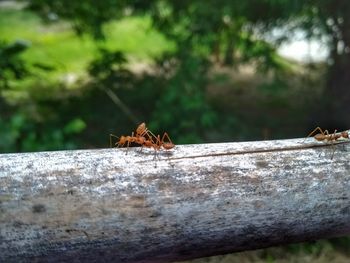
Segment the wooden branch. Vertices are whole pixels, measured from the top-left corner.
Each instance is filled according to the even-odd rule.
[[[0,155],[0,262],[58,261],[63,262],[166,262],[271,246],[286,243],[297,242],[350,234],[350,146],[347,142],[333,145],[316,142],[312,137],[304,141],[300,139],[255,142],[185,145],[176,146],[172,151],[159,153],[155,159],[153,150],[135,148],[26,153]]]

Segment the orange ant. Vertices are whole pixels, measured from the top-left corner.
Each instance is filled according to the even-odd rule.
[[[334,131],[334,133],[329,134],[328,130],[324,130],[324,132],[320,127],[316,127],[307,137],[307,138],[311,136],[317,131],[321,132],[313,136],[318,141],[332,142],[331,143],[334,148],[333,143],[337,141],[337,140],[341,138],[345,139],[349,139],[349,135],[348,131],[337,132],[337,130]],[[332,157],[331,159],[333,159],[334,151],[336,150],[333,150]]]
[[[316,127],[307,137],[309,137],[313,135],[316,131],[321,131],[313,137],[318,141],[324,141],[328,142],[331,141],[333,142],[341,138],[348,139],[349,139],[349,134],[347,131],[339,132],[338,134],[336,129],[334,132],[334,133],[329,134],[328,130],[324,130],[324,132],[320,127]]]
[[[136,143],[141,145],[141,151],[143,147],[155,148],[154,149],[156,155],[157,150],[160,150],[162,146],[165,150],[168,150],[174,148],[175,146],[172,142],[167,133],[164,133],[164,134],[160,140],[160,135],[156,136],[147,128],[145,123],[141,123],[137,128],[134,134],[134,132],[133,131],[131,136],[121,136],[120,138],[110,133],[110,146],[112,146],[112,137],[114,137],[119,138],[119,141],[116,143],[117,147],[121,147],[125,145],[126,142],[127,144],[127,148],[129,148],[130,143]],[[168,142],[163,141],[167,138]]]
[[[152,135],[152,136],[156,141],[156,143],[155,144],[157,149],[160,150],[162,146],[165,150],[169,150],[175,147],[175,146],[171,140],[169,136],[166,132],[164,133],[161,139],[160,140],[160,135],[155,136],[151,131],[148,131],[148,133]],[[164,139],[167,139],[167,142],[164,141]]]
[[[120,138],[116,136],[112,134],[110,134],[110,147],[112,147],[112,137],[114,137],[119,138],[118,142],[114,144],[118,146],[116,147],[121,147],[125,145],[127,142],[127,148],[129,148],[130,143],[136,143],[142,145],[149,145],[149,143],[144,136],[145,135],[147,134],[148,130],[146,127],[145,123],[142,123],[137,127],[136,132],[136,136],[134,136],[134,132],[132,132],[131,136],[123,136],[123,134]]]

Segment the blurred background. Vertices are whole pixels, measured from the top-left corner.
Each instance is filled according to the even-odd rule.
[[[143,120],[154,133],[168,132],[175,144],[271,139],[304,137],[316,126],[331,130],[344,130],[350,128],[350,5],[349,0],[316,0],[312,1],[294,0],[221,0],[211,1],[159,0],[153,1],[127,0],[74,1],[68,0],[24,0],[18,1],[0,1],[0,153],[109,147],[109,134],[130,134]],[[350,262],[350,238],[340,238],[198,260],[194,262]]]

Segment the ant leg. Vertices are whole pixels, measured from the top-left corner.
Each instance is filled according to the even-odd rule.
[[[112,134],[109,135],[110,148],[112,148],[112,136],[115,136]]]
[[[159,160],[159,156],[157,154],[157,150],[158,149],[154,148],[155,152],[154,157],[153,159],[155,163],[154,168],[157,168],[157,156]]]
[[[337,130],[334,130],[334,133],[329,136],[329,140],[333,142],[333,141],[337,140],[336,135]],[[327,129],[326,131],[328,132]]]
[[[158,160],[154,159],[154,168],[157,168],[157,161]]]
[[[320,127],[316,127],[303,141],[304,143],[306,139],[311,136],[317,131],[321,131],[319,132],[323,135],[325,135],[325,133],[326,131],[328,135],[328,131],[326,129],[325,132],[323,131],[322,130]]]
[[[157,156],[157,151],[161,149],[161,146],[160,135],[155,136],[150,130],[149,132],[152,136],[154,138],[150,138],[151,142],[152,140],[153,146],[153,147],[155,151],[154,159],[158,158],[157,157],[159,158],[158,154]],[[157,140],[154,143],[153,139]]]
[[[333,143],[332,144],[332,149],[333,147],[332,151],[333,149],[332,153],[331,160],[333,159],[335,151],[335,147]]]
[[[167,138],[170,143],[173,144],[173,143],[168,134],[165,132],[162,137],[162,140],[160,141],[164,142],[164,139]]]
[[[139,151],[141,153],[143,149],[144,146],[142,144]]]
[[[139,152],[140,154],[142,152],[144,145],[145,142],[141,142],[139,143],[141,146]]]
[[[141,137],[143,136],[147,134],[148,134],[149,131],[148,128],[144,128],[146,129],[140,134],[137,135]]]
[[[146,134],[147,134],[150,140],[153,141],[153,139],[155,139],[157,144],[158,140],[158,137],[149,130],[147,130]]]
[[[312,132],[311,131],[307,137],[305,137],[304,141],[303,139],[303,144],[306,140],[306,139],[313,135],[314,135],[316,131],[320,131],[323,136],[324,134],[324,133],[320,127],[316,127]]]
[[[155,147],[154,150],[154,155],[153,160],[156,160],[157,155],[157,151]]]
[[[112,134],[111,133],[109,137],[110,139],[110,148],[112,148],[112,137],[117,138],[118,140],[119,137]],[[117,144],[117,143],[116,142],[116,144]]]
[[[131,137],[128,141],[127,139],[127,149],[126,154],[127,154],[129,149],[130,143],[131,142],[132,142],[134,136],[134,132],[133,131]]]
[[[150,138],[155,145],[155,147],[157,147],[159,151],[161,149],[162,141],[160,138],[160,135],[156,135],[158,136],[154,135],[151,131],[148,131],[147,135],[151,137]],[[155,139],[155,142],[152,140]]]
[[[160,135],[157,135],[157,144],[159,148],[160,149],[162,142],[161,138],[160,140]]]
[[[327,130],[323,131],[320,127],[316,127],[307,137],[309,137],[313,135],[316,131],[321,131],[319,132],[323,135],[325,135],[325,131],[328,135],[328,131]]]
[[[126,156],[128,153],[130,143],[130,141],[127,141],[127,145]]]
[[[174,143],[172,141],[167,133],[165,132],[163,135],[161,142],[161,146],[166,150],[169,150],[175,147]]]
[[[336,140],[335,136],[337,131],[336,129],[333,134],[333,138],[332,135],[330,139],[331,141],[332,152],[331,161],[333,159],[335,151],[334,141]]]

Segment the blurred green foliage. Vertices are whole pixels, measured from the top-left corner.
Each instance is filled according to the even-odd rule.
[[[161,61],[163,71],[173,70],[171,77],[161,79],[162,89],[161,93],[156,103],[155,108],[151,115],[151,121],[149,125],[151,129],[161,132],[162,130],[171,131],[172,136],[176,138],[179,143],[193,143],[200,142],[205,136],[205,131],[214,126],[216,119],[216,113],[208,104],[206,100],[205,88],[208,84],[208,61],[201,57],[192,55],[188,50],[180,53],[176,56],[166,57]]]
[[[231,134],[232,129],[240,132],[232,138],[248,138],[257,132],[243,124],[238,116],[219,111],[226,110],[216,106],[206,89],[216,74],[212,69],[215,63],[235,66],[255,64],[257,69],[263,73],[282,74],[290,69],[288,62],[278,56],[274,47],[253,31],[255,27],[270,28],[271,21],[290,16],[291,11],[286,12],[283,2],[265,1],[259,4],[261,9],[271,9],[271,14],[256,12],[252,2],[245,3],[222,1],[215,3],[203,3],[199,1],[157,1],[153,2],[133,1],[88,1],[81,3],[62,0],[49,1],[41,0],[33,0],[28,2],[26,9],[36,12],[48,25],[45,40],[35,37],[32,41],[37,41],[44,47],[48,45],[62,51],[62,56],[57,54],[54,59],[43,60],[41,54],[36,62],[33,57],[27,57],[30,67],[24,67],[24,58],[12,57],[7,60],[31,77],[21,82],[14,82],[14,89],[2,93],[3,101],[11,106],[19,106],[15,113],[7,115],[2,121],[11,123],[13,116],[22,116],[24,124],[17,128],[17,135],[8,140],[6,151],[19,151],[41,149],[61,149],[67,147],[96,147],[106,145],[101,134],[116,133],[129,133],[141,121],[146,121],[151,129],[156,133],[169,132],[176,143],[191,143],[217,140]],[[139,73],[132,70],[134,56],[119,45],[114,45],[108,40],[114,30],[106,26],[114,21],[133,17],[142,17],[146,23],[149,17],[153,22],[145,31],[149,33],[157,30],[170,40],[168,46],[176,43],[176,48],[160,46],[164,54],[154,53],[152,60],[145,60],[150,70]],[[68,135],[65,128],[72,119],[83,119],[87,129],[81,129],[79,134]],[[65,32],[69,32],[67,25],[71,26],[79,36],[83,36],[80,45],[66,37]],[[85,66],[85,72],[74,72],[75,67],[71,67],[76,61]],[[94,48],[86,48],[86,36],[91,36],[95,39]],[[224,136],[215,135],[215,126],[223,122],[221,132]],[[86,56],[89,60],[82,58],[80,50],[90,51]],[[265,83],[266,90],[272,91],[273,84]],[[280,97],[276,97],[273,91],[269,96],[277,102]],[[54,72],[45,74],[34,68]],[[14,18],[14,13],[8,10],[7,14]],[[62,46],[55,45],[56,42],[67,43]],[[35,23],[36,19],[30,18],[31,24]],[[4,27],[5,35],[11,33]],[[64,59],[67,53],[71,59]],[[55,34],[63,37],[55,39]],[[26,16],[31,17],[27,11]],[[15,79],[19,77],[9,76]]]
[[[8,44],[4,42],[0,42],[0,90],[2,90],[10,88],[10,80],[16,80],[24,78],[28,74],[28,70],[26,66],[25,61],[18,56],[29,47],[28,43],[21,41],[16,41],[10,44]]]
[[[62,111],[84,121],[87,128],[71,138],[76,142],[68,143],[77,147],[99,147],[103,145],[103,132],[128,133],[141,121],[145,121],[156,133],[169,132],[177,143],[257,138],[282,137],[288,134],[302,133],[308,117],[299,115],[302,111],[313,109],[313,104],[302,104],[304,99],[294,102],[289,98],[298,97],[297,90],[292,88],[301,66],[282,58],[276,51],[278,45],[292,38],[292,31],[299,28],[307,31],[309,36],[327,36],[331,33],[325,22],[335,18],[332,12],[324,12],[322,8],[332,7],[340,17],[344,16],[343,9],[347,9],[349,5],[333,5],[321,0],[310,3],[289,0],[269,1],[230,1],[222,0],[214,2],[161,0],[157,1],[88,1],[81,3],[63,0],[26,0],[26,9],[18,11],[9,9],[0,11],[9,19],[0,19],[0,26],[4,39],[15,42],[1,45],[1,79],[3,88],[11,84],[12,88],[1,92],[2,102],[17,109],[2,118],[4,122],[11,122],[12,116],[23,115],[29,129],[38,129],[44,122],[49,136],[57,139],[32,139],[38,143],[60,141],[56,144],[41,145],[40,149],[53,149],[53,145],[64,145],[67,134],[58,136],[53,133],[64,133],[64,128],[70,120],[62,116]],[[221,71],[214,68],[230,66],[237,71],[244,66],[252,68],[258,76],[264,76],[265,80],[253,85],[257,88],[242,88],[243,83],[236,83],[234,78],[228,76],[225,85],[233,88],[221,97],[208,94],[208,86],[221,85],[216,80]],[[11,33],[18,39],[18,34],[1,25],[6,21],[16,25],[16,13],[24,13],[17,18],[26,18],[35,32],[18,25],[19,32],[33,43],[11,39]],[[274,117],[272,110],[286,112],[287,108],[291,113],[284,115],[290,122]],[[285,27],[285,33],[271,38],[271,32],[277,27]],[[13,147],[6,147],[7,151],[22,151],[21,144],[12,143]],[[257,95],[256,104],[244,109],[244,104]],[[304,91],[306,102],[315,90]],[[81,39],[72,39],[71,27]],[[262,116],[255,117],[252,112],[262,110]],[[144,69],[139,72],[134,68],[143,63]],[[315,82],[307,80],[309,86],[324,80],[320,78]],[[342,20],[332,25],[340,29]],[[39,22],[35,14],[45,22],[38,27]],[[30,132],[20,135],[22,141]],[[149,47],[159,45],[156,52]],[[90,113],[89,105],[96,105]],[[333,47],[335,42],[330,41],[328,46]],[[241,99],[234,98],[236,91]],[[250,92],[252,97],[243,97]],[[31,49],[36,51],[29,56]],[[297,86],[304,85],[301,80]],[[33,138],[44,137],[29,135]],[[132,45],[130,39],[136,39]],[[228,101],[231,95],[232,105]]]
[[[73,135],[79,133],[85,129],[86,125],[84,121],[78,118],[72,120],[65,124],[62,130],[54,128],[62,123],[49,123],[48,127],[45,128],[43,123],[36,123],[31,120],[24,114],[19,112],[14,114],[10,118],[4,119],[0,119],[0,135],[2,139],[0,143],[1,149],[6,152],[16,151],[37,151],[67,149],[74,149],[78,146],[69,138]]]

